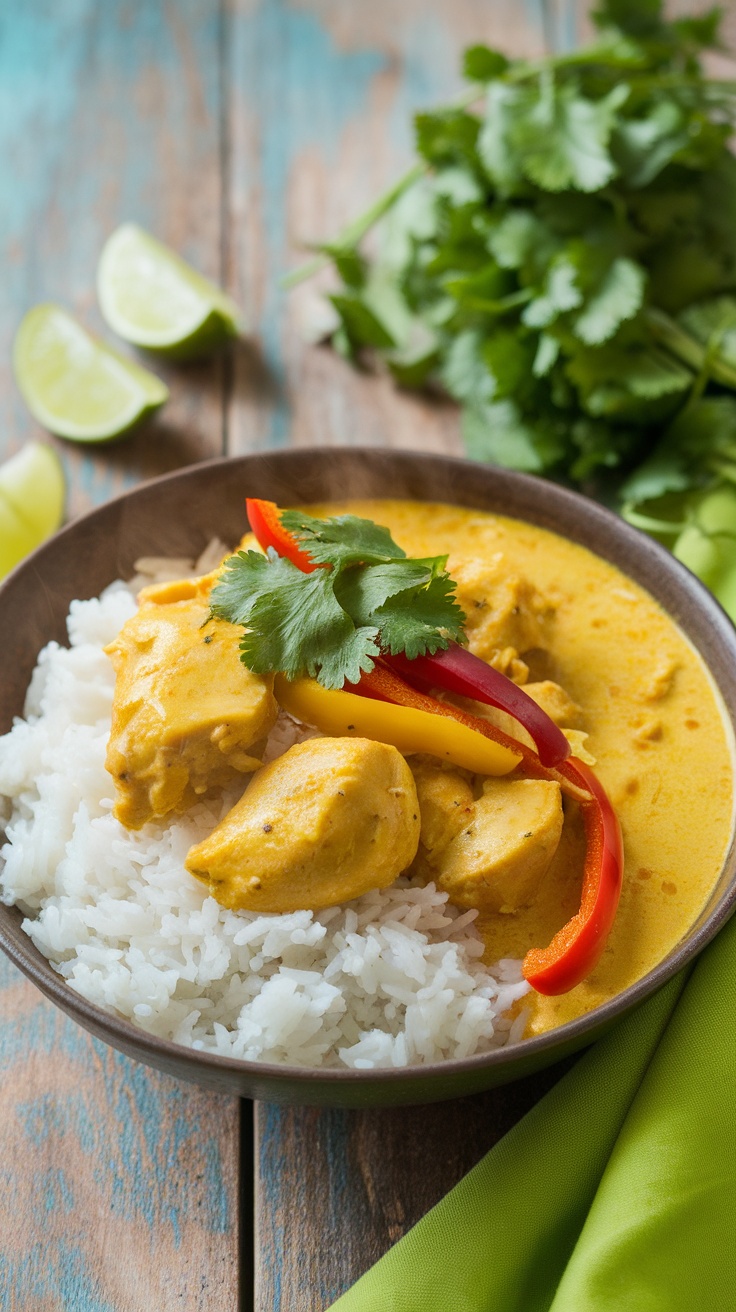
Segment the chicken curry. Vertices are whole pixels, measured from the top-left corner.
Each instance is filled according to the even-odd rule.
[[[394,881],[401,873],[438,884],[460,908],[477,908],[488,961],[520,956],[551,941],[579,910],[586,853],[585,797],[568,771],[523,770],[535,741],[507,711],[454,692],[442,697],[441,715],[426,715],[427,697],[403,707],[364,697],[245,667],[240,658],[242,630],[209,611],[214,575],[144,589],[138,611],[108,650],[118,674],[107,765],[117,787],[116,816],[130,829],[184,810],[204,793],[241,779],[249,786],[209,837],[190,851],[186,865],[222,905],[235,909],[276,912],[333,905]],[[583,770],[593,766],[618,818],[623,838],[623,879],[615,922],[592,970],[574,987],[553,996],[532,993],[528,1033],[539,1033],[599,1006],[648,972],[679,940],[697,917],[717,878],[732,834],[733,748],[713,684],[697,653],[652,598],[615,568],[583,548],[544,530],[499,516],[435,504],[367,500],[309,508],[314,516],[355,515],[387,527],[396,543],[418,563],[445,551],[470,653],[525,694]],[[319,732],[262,767],[260,759],[280,708]]]

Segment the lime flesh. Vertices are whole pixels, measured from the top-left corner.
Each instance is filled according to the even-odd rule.
[[[65,489],[64,478],[59,458],[52,449],[39,443],[31,442],[0,466],[0,577],[4,576],[26,555],[38,546],[59,527],[63,516]]]
[[[20,326],[14,343],[13,362],[17,383],[32,414],[44,426],[57,435],[79,442],[103,442],[122,436],[167,400],[168,390],[160,380],[136,363],[118,355],[105,345],[94,339],[64,310],[54,304],[42,304],[28,311]]]
[[[179,256],[134,224],[124,224],[111,235],[103,249],[98,268],[97,285],[99,303],[106,321],[120,337],[138,346],[177,359],[201,357],[219,348],[239,332],[239,311],[234,302],[213,283],[194,270]]]

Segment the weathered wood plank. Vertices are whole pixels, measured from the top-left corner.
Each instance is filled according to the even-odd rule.
[[[328,351],[306,345],[301,328],[317,296],[317,283],[285,294],[278,278],[299,259],[299,242],[334,233],[402,172],[411,158],[411,111],[452,97],[460,87],[460,52],[478,39],[535,55],[545,48],[540,6],[504,0],[460,0],[450,9],[439,0],[408,0],[399,8],[383,0],[365,6],[321,0],[256,5],[236,0],[234,29],[229,45],[230,163],[233,231],[241,235],[229,245],[228,286],[246,305],[264,346],[258,359],[243,352],[236,361],[228,421],[230,451],[293,443],[361,443],[453,451],[460,449],[456,409],[399,392],[386,380],[358,374]],[[318,1312],[342,1292],[456,1182],[544,1090],[553,1075],[448,1106],[357,1113],[257,1106],[255,1119],[256,1217],[256,1308],[261,1312]]]
[[[321,1312],[416,1223],[546,1091],[573,1062],[569,1061],[542,1074],[486,1094],[439,1105],[370,1111],[287,1109],[261,1104],[256,1105],[256,1312]]]
[[[136,220],[179,250],[205,272],[219,279],[223,244],[220,53],[222,44],[221,4],[202,5],[196,0],[177,0],[176,4],[86,0],[60,5],[51,0],[39,0],[4,14],[0,36],[0,159],[6,181],[0,226],[0,257],[5,275],[0,308],[0,457],[39,433],[15,387],[10,366],[11,342],[23,312],[38,301],[56,300],[73,310],[88,328],[114,340],[101,319],[95,297],[96,260],[106,237],[122,220]],[[140,434],[120,445],[84,449],[59,443],[70,485],[69,511],[75,513],[146,477],[223,450],[222,361],[186,369],[153,368],[165,376],[173,394],[164,412]]]
[[[136,1312],[144,1308],[237,1311],[239,1131],[238,1102],[200,1091],[134,1063],[96,1041],[54,1009],[4,958],[0,959],[0,1213],[0,1305],[5,1312]]]
[[[332,0],[269,0],[269,4],[233,0],[233,30],[228,45],[228,80],[231,222],[227,276],[229,289],[243,301],[262,346],[259,356],[242,350],[236,359],[228,423],[230,451],[239,452],[287,443],[358,443],[460,452],[457,408],[435,404],[396,389],[389,381],[358,374],[328,350],[311,347],[304,341],[304,324],[312,318],[320,280],[287,293],[278,286],[281,275],[303,258],[302,242],[333,236],[404,171],[412,156],[412,111],[453,97],[461,87],[460,56],[464,46],[483,39],[531,55],[544,49],[539,4],[505,0],[407,0],[399,6],[386,0],[363,4]]]
[[[4,959],[0,965],[0,1173],[0,1305],[9,1312],[101,1312],[238,1307],[239,1103],[208,1095],[142,1068],[92,1040],[52,1008]],[[0,20],[0,161],[6,181],[0,225],[4,285],[0,306],[0,459],[38,431],[15,389],[10,368],[10,343],[23,312],[39,300],[56,299],[72,309],[87,326],[109,337],[97,310],[94,287],[97,256],[107,234],[123,219],[136,219],[219,279],[223,244],[222,102],[220,73],[223,4],[178,0],[176,4],[88,0],[62,5],[40,0],[30,6],[17,6]],[[150,475],[223,450],[223,365],[216,363],[166,372],[173,399],[156,423],[126,443],[87,450],[58,442],[69,481],[69,511],[75,513]]]

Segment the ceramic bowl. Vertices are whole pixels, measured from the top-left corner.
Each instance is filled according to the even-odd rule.
[[[23,562],[0,587],[0,734],[22,710],[26,688],[40,648],[52,638],[65,642],[65,619],[71,599],[96,596],[114,577],[131,577],[135,560],[142,555],[196,556],[213,535],[235,543],[243,532],[245,494],[270,499],[284,505],[351,496],[397,497],[448,502],[517,517],[583,544],[614,564],[651,593],[689,638],[708,666],[736,729],[736,630],[707,591],[668,552],[595,503],[547,482],[472,462],[430,455],[350,448],[299,450],[218,460],[194,466],[142,485],[75,521]],[[654,991],[695,956],[716,933],[736,904],[736,848],[733,841],[719,879],[699,918],[679,945],[647,976],[600,1008],[551,1032],[488,1054],[413,1068],[372,1071],[344,1069],[324,1071],[245,1062],[186,1048],[150,1035],[82,998],[60,978],[22,930],[18,910],[0,906],[0,944],[12,960],[51,1000],[92,1033],[132,1057],[174,1075],[220,1091],[273,1101],[351,1106],[421,1103],[468,1094],[532,1073],[585,1046]]]

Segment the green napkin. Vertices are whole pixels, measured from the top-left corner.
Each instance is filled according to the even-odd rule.
[[[535,1108],[402,1240],[333,1305],[333,1312],[615,1312],[725,1312],[736,1307],[736,1150],[735,1111],[736,918],[702,956],[688,980],[681,974],[595,1045]]]

